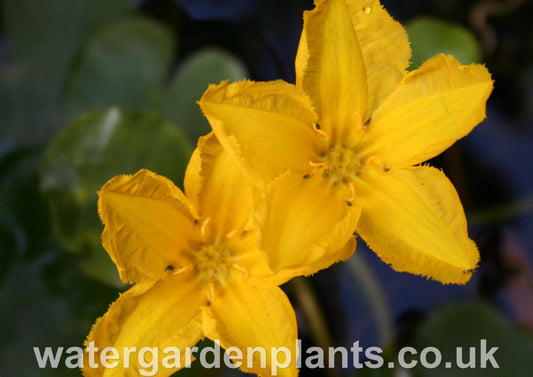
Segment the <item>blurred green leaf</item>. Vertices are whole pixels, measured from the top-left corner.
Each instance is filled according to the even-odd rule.
[[[40,194],[39,190],[37,169],[41,161],[43,149],[34,147],[0,148],[0,285],[2,280],[3,273],[8,270],[11,261],[17,257],[31,257],[36,254],[40,255],[43,245],[49,240],[51,228],[49,225],[50,221],[50,214],[46,203]]]
[[[16,60],[26,66],[34,67],[38,69],[46,69],[39,72],[42,78],[51,81],[55,81],[65,73],[72,57],[82,41],[90,30],[114,19],[119,15],[129,12],[133,7],[131,1],[125,0],[49,0],[45,1],[25,0],[2,0],[2,10],[10,45]]]
[[[133,7],[130,0],[50,0],[46,1],[24,0],[4,0],[0,3],[3,24],[5,28],[10,55],[0,74],[0,137],[16,145],[38,144],[48,140],[59,128],[63,123],[63,110],[62,93],[67,73],[78,50],[91,31],[112,20],[131,11]]]
[[[104,263],[112,264],[101,246],[100,235],[103,228],[97,214],[97,192],[107,180],[118,174],[131,174],[142,168],[146,168],[168,177],[181,186],[191,150],[189,143],[177,127],[156,114],[141,112],[132,112],[113,108],[109,110],[90,113],[79,119],[69,126],[55,139],[46,152],[42,167],[40,187],[51,206],[54,230],[61,243],[70,251],[81,254],[82,258],[82,269],[94,277],[102,279],[109,278],[108,282],[117,279],[116,270]],[[113,276],[109,275],[106,271],[113,271]]]
[[[38,368],[33,347],[40,347],[42,352],[45,347],[62,347],[66,349],[71,346],[83,347],[83,342],[96,318],[104,314],[110,302],[118,296],[116,289],[98,283],[83,276],[76,267],[77,258],[64,252],[59,248],[41,244],[39,248],[40,254],[36,259],[18,258],[14,260],[5,278],[0,286],[0,307],[2,312],[0,322],[0,375],[4,377],[13,376],[55,377],[82,376],[80,371],[67,368],[62,362],[58,368]]]
[[[145,109],[161,86],[167,74],[171,61],[175,42],[172,33],[162,25],[145,17],[136,16],[121,20],[107,26],[92,36],[81,55],[78,63],[74,69],[67,85],[67,103],[70,120],[85,111],[115,106],[120,106],[132,109]]]
[[[406,27],[410,40],[411,46],[413,53],[411,60],[411,69],[417,68],[425,61],[439,53],[444,53],[453,55],[463,64],[469,64],[475,62],[479,62],[480,59],[478,42],[472,32],[460,25],[428,17],[421,17],[415,19],[408,23]]]
[[[0,288],[0,307],[2,307],[2,320],[0,324],[0,345],[2,349],[0,356],[0,375],[5,376],[64,376],[75,375],[72,371],[50,368],[39,370],[36,365],[33,347],[58,347],[67,345],[82,346],[84,329],[79,324],[88,325],[84,321],[73,316],[69,309],[67,300],[63,297],[52,294],[43,284],[35,284],[40,281],[38,271],[42,270],[38,262],[32,264],[13,264],[4,283]]]
[[[82,272],[87,276],[98,281],[105,283],[114,287],[122,288],[123,285],[118,277],[116,267],[105,250],[99,244],[93,244],[91,248],[83,255],[79,266]]]
[[[160,107],[161,113],[181,126],[192,141],[196,142],[199,137],[211,131],[208,121],[203,116],[197,103],[210,83],[217,83],[226,79],[233,81],[241,80],[247,76],[247,70],[238,58],[220,49],[211,48],[198,51],[183,62],[168,90],[167,95],[163,97]]]
[[[415,337],[415,346],[419,351],[426,347],[435,347],[442,353],[442,362],[439,367],[432,369],[424,368],[419,365],[416,369],[417,375],[423,377],[448,377],[455,376],[474,377],[531,376],[533,369],[533,337],[528,334],[521,332],[489,305],[481,302],[474,302],[449,305],[432,313],[420,327]],[[475,347],[475,368],[469,368],[461,369],[456,366],[456,353],[457,347],[462,347],[463,362],[469,362],[469,347]],[[481,368],[481,343],[482,339],[486,340],[486,348],[487,354],[492,347],[498,347],[493,356],[500,368],[494,368],[488,361],[485,368]],[[447,360],[451,363],[449,368],[445,368]]]

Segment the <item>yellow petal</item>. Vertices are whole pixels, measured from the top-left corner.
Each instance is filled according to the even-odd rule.
[[[307,33],[305,23],[304,24],[304,29],[302,32],[299,43],[295,60],[296,84],[298,88],[304,89],[303,84],[303,79],[305,75],[305,69],[307,68],[309,57],[310,57],[309,52],[307,45]],[[312,93],[309,94],[312,96]]]
[[[107,313],[95,323],[85,343],[86,347],[91,345],[98,348],[98,352],[93,352],[93,365],[90,364],[89,353],[84,353],[84,375],[88,377],[99,376],[110,377],[135,376],[139,375],[138,369],[150,372],[155,368],[159,370],[158,376],[169,376],[178,369],[163,365],[164,352],[170,347],[177,347],[180,351],[180,366],[185,367],[185,348],[194,346],[202,336],[201,307],[206,303],[206,298],[195,281],[194,275],[189,272],[168,277],[154,284],[146,282],[137,284],[120,296],[110,307]],[[105,369],[100,357],[102,350],[107,347],[114,347],[118,352],[117,367]],[[139,360],[141,351],[143,347],[158,348],[158,363],[151,366]],[[129,367],[126,367],[123,349],[137,347],[129,356]],[[150,356],[154,356],[154,352],[149,351],[144,362],[151,363]],[[98,368],[94,368],[94,363],[98,363]]]
[[[468,133],[485,118],[485,105],[493,87],[491,76],[485,67],[477,64],[462,66],[454,57],[441,54],[429,60],[418,69],[408,74],[395,90],[376,111],[367,130],[369,136],[375,143],[372,147],[373,153],[385,157],[393,166],[402,167],[420,163],[437,155]]]
[[[228,243],[234,252],[233,257],[234,268],[233,273],[238,276],[269,277],[273,275],[272,271],[270,267],[268,258],[265,252],[261,249],[259,247],[257,239],[258,238],[256,229],[255,228],[235,237],[236,240],[230,239]]]
[[[469,280],[479,259],[479,254],[475,244],[468,236],[466,219],[458,196],[452,184],[441,171],[430,167],[416,167],[403,169],[392,169],[386,173],[376,170],[366,170],[364,178],[366,182],[359,184],[358,191],[363,207],[357,230],[370,247],[379,257],[398,271],[403,271],[432,278],[444,283],[456,283],[463,284]]]
[[[201,187],[202,181],[200,175],[201,165],[200,150],[197,146],[194,150],[191,156],[185,172],[184,183],[184,191],[186,196],[192,203],[198,209],[198,195]],[[201,136],[198,140],[198,145],[202,145],[204,138],[209,137],[212,133],[207,134],[209,135]]]
[[[215,299],[210,307],[212,321],[205,321],[204,332],[211,340],[220,339],[222,348],[237,347],[242,351],[242,363],[241,370],[261,376],[277,375],[271,372],[275,370],[278,376],[297,376],[298,372],[295,365],[297,356],[296,344],[297,336],[297,325],[294,311],[288,299],[281,289],[276,286],[262,283],[256,280],[250,279],[244,281],[240,279],[234,279],[228,283],[223,296]],[[261,368],[261,358],[257,351],[250,359],[250,367],[248,367],[248,348],[261,347],[265,352],[265,367]],[[287,350],[286,354],[290,354],[290,360],[284,359],[283,346]],[[279,364],[271,363],[278,355]],[[273,346],[278,350],[277,354],[272,351]],[[280,366],[287,360],[285,367]]]
[[[115,177],[106,183],[99,192],[98,208],[100,216],[105,226],[102,236],[103,245],[117,266],[121,279],[125,282],[136,282],[145,279],[158,279],[165,273],[167,266],[178,267],[184,262],[181,254],[188,244],[194,225],[194,209],[182,192],[168,179],[146,170],[141,170],[132,176],[124,175]]]
[[[316,116],[308,98],[293,85],[279,80],[271,82],[258,82],[244,81],[230,84],[223,82],[218,85],[211,85],[205,93],[199,103],[220,142],[232,157],[252,178],[257,186],[261,188],[286,169],[292,169],[303,171],[309,168],[308,162],[324,140],[312,127],[316,122]]]
[[[351,242],[351,249],[343,247],[353,235],[360,212],[360,206],[347,204],[344,191],[333,185],[320,174],[306,178],[294,172],[287,172],[272,183],[264,196],[257,218],[261,236],[260,245],[267,254],[276,279],[276,284],[280,284],[297,275],[309,275],[334,263],[348,258],[355,250],[355,245]]]
[[[319,122],[326,133],[332,134],[333,140],[341,140],[348,137],[350,131],[366,121],[376,106],[402,78],[408,63],[410,52],[405,31],[399,23],[395,22],[376,0],[331,0],[329,1],[318,1],[314,10],[304,13],[304,27],[296,60],[297,83],[311,97],[319,115]]]
[[[346,0],[359,43],[364,63],[368,90],[365,121],[369,118],[374,110],[392,91],[405,74],[411,55],[411,51],[406,31],[401,24],[393,19],[383,7],[378,0]]]
[[[200,216],[205,219],[210,218],[205,230],[214,234],[217,239],[224,238],[233,232],[245,230],[250,219],[258,193],[249,178],[222,147],[213,133],[199,140],[198,150],[201,162],[200,175],[198,194]]]

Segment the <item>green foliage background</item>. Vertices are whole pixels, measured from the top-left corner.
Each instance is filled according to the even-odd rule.
[[[181,187],[186,164],[198,138],[211,130],[196,104],[209,83],[254,77],[250,61],[217,44],[197,46],[184,52],[179,49],[190,36],[180,34],[180,25],[187,22],[174,2],[158,2],[165,17],[158,18],[128,0],[1,0],[0,87],[0,376],[78,376],[81,372],[63,367],[56,369],[38,369],[32,347],[60,347],[81,346],[92,324],[125,287],[100,243],[101,225],[96,211],[97,190],[110,178],[118,174],[131,174],[141,168],[148,168],[168,177]],[[347,273],[353,275],[357,289],[363,292],[388,351],[387,360],[394,360],[394,351],[402,345],[439,347],[447,357],[455,345],[469,345],[482,337],[503,348],[498,357],[503,369],[494,371],[414,368],[412,376],[531,376],[533,343],[530,335],[519,329],[490,305],[483,302],[453,303],[434,310],[405,337],[398,336],[386,307],[386,299],[379,281],[362,258],[352,261]],[[459,24],[434,18],[425,17],[412,20],[407,26],[413,51],[412,68],[439,52],[453,53],[464,64],[483,59],[475,34]],[[287,285],[287,289],[297,309],[311,317],[322,310],[315,300],[306,303],[301,285]],[[367,370],[356,372],[357,376],[393,376],[393,370]],[[204,371],[194,368],[182,375],[224,374],[228,371]],[[304,325],[302,332],[321,345],[312,325]],[[272,29],[281,28],[273,18],[268,21]],[[256,51],[243,45],[244,55]],[[323,327],[334,326],[332,320]]]

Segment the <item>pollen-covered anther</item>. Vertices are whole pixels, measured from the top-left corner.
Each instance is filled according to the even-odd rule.
[[[318,133],[321,136],[327,141],[331,139],[330,138],[329,134],[322,130],[319,124],[317,123],[316,122],[313,126],[314,131]]]
[[[363,125],[361,114],[358,112],[356,112],[355,115],[356,119],[357,117],[358,119],[356,123],[357,124],[355,129],[356,129],[357,132],[361,132],[364,131],[365,127],[364,123]]]
[[[325,162],[319,162],[309,161],[309,165],[312,165],[310,166],[315,167],[327,169],[329,168],[329,163]]]
[[[190,264],[188,264],[175,271],[171,274],[176,275],[177,275],[187,271],[191,271],[194,270],[194,267],[192,263]]]
[[[370,165],[380,168],[385,172],[387,172],[391,169],[389,163],[380,157],[376,156],[370,156],[366,159],[365,164]]]
[[[355,198],[356,194],[355,187],[355,183],[351,181],[347,183],[347,184],[350,190],[350,196],[345,199],[349,202],[353,202],[353,201]]]
[[[208,285],[207,300],[209,305],[214,301],[215,297],[215,289],[214,282],[210,282]]]
[[[210,221],[210,217],[207,217],[202,223],[200,229],[200,235],[204,237],[206,235],[207,227]]]
[[[231,239],[235,237],[240,231],[241,230],[235,229],[227,233],[225,237],[228,239]]]
[[[239,265],[234,263],[231,267],[243,273],[242,278],[246,280],[247,279],[251,276],[250,275],[247,269]]]

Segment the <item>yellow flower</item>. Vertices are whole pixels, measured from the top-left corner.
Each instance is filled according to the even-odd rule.
[[[158,376],[167,376],[179,369],[163,364],[163,352],[171,346],[180,349],[180,366],[185,367],[186,348],[194,346],[202,337],[219,340],[222,347],[238,347],[243,351],[242,370],[264,376],[270,375],[273,348],[285,347],[291,352],[292,362],[288,368],[277,370],[280,376],[296,376],[296,345],[297,331],[294,311],[289,301],[278,285],[297,275],[312,273],[340,259],[336,254],[346,243],[345,254],[354,248],[355,238],[345,236],[355,224],[349,215],[342,213],[338,226],[321,231],[327,225],[319,220],[306,231],[299,228],[302,224],[291,220],[307,203],[290,191],[295,187],[294,176],[289,173],[282,175],[267,188],[268,194],[261,195],[246,179],[230,157],[222,149],[214,134],[200,139],[188,167],[184,183],[186,195],[168,179],[144,169],[131,176],[117,176],[106,183],[99,192],[99,213],[105,225],[102,237],[104,246],[119,270],[121,280],[136,283],[112,304],[107,313],[95,323],[85,343],[99,349],[91,368],[88,351],[85,355],[84,376],[137,376],[140,370],[148,370],[135,356],[129,356],[129,367],[124,366],[125,359],[114,360],[119,367],[105,369],[99,361],[103,348],[110,347],[120,351],[135,346],[138,353],[143,347],[158,347]],[[262,356],[257,352],[253,357],[253,367],[248,368],[247,347],[264,347],[266,365],[261,367]],[[315,217],[321,208],[311,205],[306,213]]]
[[[479,260],[477,246],[468,238],[466,219],[458,196],[453,186],[441,171],[420,164],[437,155],[471,131],[485,116],[485,104],[494,84],[485,66],[474,64],[462,66],[451,56],[437,55],[412,72],[405,71],[411,54],[404,28],[392,19],[377,0],[317,0],[315,9],[304,13],[304,26],[296,60],[296,86],[282,81],[227,83],[210,86],[199,102],[220,142],[237,163],[261,187],[288,169],[305,178],[320,180],[316,185],[326,191],[336,191],[329,196],[317,194],[317,201],[325,198],[323,216],[341,202],[361,211],[356,231],[381,258],[395,269],[434,278],[444,283],[464,283],[469,280]],[[302,211],[302,221],[308,215]]]

